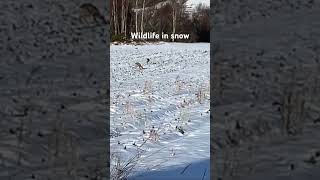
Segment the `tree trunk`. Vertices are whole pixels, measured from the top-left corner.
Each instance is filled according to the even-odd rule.
[[[135,27],[137,33],[138,31],[138,10],[137,12],[138,4],[138,0],[136,0],[135,5],[136,10],[135,13]]]
[[[117,2],[116,4],[117,0],[113,0],[113,17],[114,21],[113,19],[114,23],[114,32],[116,36],[118,33],[117,28],[118,30],[117,25],[118,27],[117,22],[117,9],[116,11],[117,7]]]
[[[173,8],[172,15],[173,16],[172,19],[172,34],[175,34],[176,28],[176,17],[177,19],[176,14],[176,9],[175,4],[173,4]],[[174,42],[174,39],[171,40]]]
[[[141,20],[141,33],[143,33],[144,29],[144,18],[145,4],[145,0],[143,0],[143,6]]]
[[[127,28],[128,24],[127,26],[128,21],[127,23],[128,19],[127,16],[128,18],[129,7],[129,3],[131,2],[126,0],[126,6],[125,13],[125,17],[124,24],[125,22],[124,27],[124,34],[127,35]]]
[[[125,16],[124,18],[125,12],[125,5],[124,0],[121,0],[121,31],[120,29],[121,34],[124,33],[124,28],[125,22],[124,24]]]
[[[119,20],[118,5],[117,0],[114,1],[116,2],[115,6],[116,10],[115,8],[116,12],[115,10],[116,18],[116,22],[117,34],[121,33],[120,32]]]

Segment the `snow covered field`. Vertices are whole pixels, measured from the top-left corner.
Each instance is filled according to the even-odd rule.
[[[131,179],[209,179],[210,175],[209,161],[210,157],[210,137],[209,100],[210,60],[209,53],[210,43],[159,43],[136,46],[132,45],[111,45],[111,70],[110,74],[111,86],[110,129],[111,137],[110,141],[111,153],[111,172],[113,180],[128,176]],[[135,65],[138,61],[145,69],[140,69]]]

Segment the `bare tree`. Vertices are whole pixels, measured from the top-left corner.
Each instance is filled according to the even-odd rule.
[[[172,34],[175,34],[176,30],[176,26],[177,14],[177,3],[173,0],[172,3]],[[174,41],[174,39],[171,40]]]
[[[112,8],[113,6],[112,11],[113,19],[114,33],[116,36],[118,33],[118,25],[117,10],[117,0],[113,0],[113,4]]]
[[[138,32],[138,9],[137,11],[138,7],[138,0],[136,0],[135,5],[135,9],[136,7],[135,12],[135,24],[136,32]]]
[[[124,31],[125,21],[125,3],[126,5],[125,0],[121,0],[121,33],[125,32]]]
[[[143,5],[141,19],[141,33],[143,33],[144,29],[144,18],[145,4],[145,0],[143,0]]]
[[[175,34],[176,33],[177,23],[177,17],[182,15],[180,14],[182,13],[180,13],[183,9],[185,5],[185,3],[188,1],[184,0],[171,0],[170,3],[171,3],[172,11],[172,34]],[[174,41],[174,39],[171,40]]]
[[[128,15],[129,11],[130,1],[126,0],[125,17],[124,15],[124,20],[125,18],[124,23],[125,21],[124,30],[124,34],[127,34],[127,28],[128,24],[127,26],[128,19]]]
[[[151,31],[168,34],[170,33],[175,34],[180,32],[193,34],[193,41],[206,41],[209,37],[209,31],[207,30],[209,26],[209,15],[206,11],[210,9],[201,5],[196,8],[195,12],[191,14],[187,9],[186,4],[187,0],[155,0],[151,1],[147,0],[137,0],[133,1],[125,0],[111,0],[111,15],[112,19],[111,26],[112,34],[117,35],[121,34],[121,36],[114,36],[114,41],[123,39],[122,35],[129,35],[128,31],[132,31],[144,33],[146,31]],[[173,38],[172,41],[176,41]]]

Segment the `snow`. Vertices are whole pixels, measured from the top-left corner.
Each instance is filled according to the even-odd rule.
[[[208,0],[188,0],[187,3],[188,6],[194,7],[201,3],[204,4],[208,6],[210,6],[210,1]]]
[[[111,153],[111,174],[117,160],[125,164],[131,158],[140,153],[128,179],[180,179],[209,179],[210,140],[209,95],[210,64],[209,51],[210,47],[209,43],[159,43],[138,46],[130,45],[111,45],[110,51],[111,55],[111,100],[110,119],[111,137],[110,141]],[[146,69],[139,70],[135,65],[137,61]]]

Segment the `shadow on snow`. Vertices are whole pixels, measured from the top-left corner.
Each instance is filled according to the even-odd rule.
[[[210,178],[210,159],[206,159],[198,162],[194,162],[187,164],[183,166],[172,166],[162,170],[144,172],[138,173],[134,176],[128,177],[128,180],[180,180],[209,180]]]

